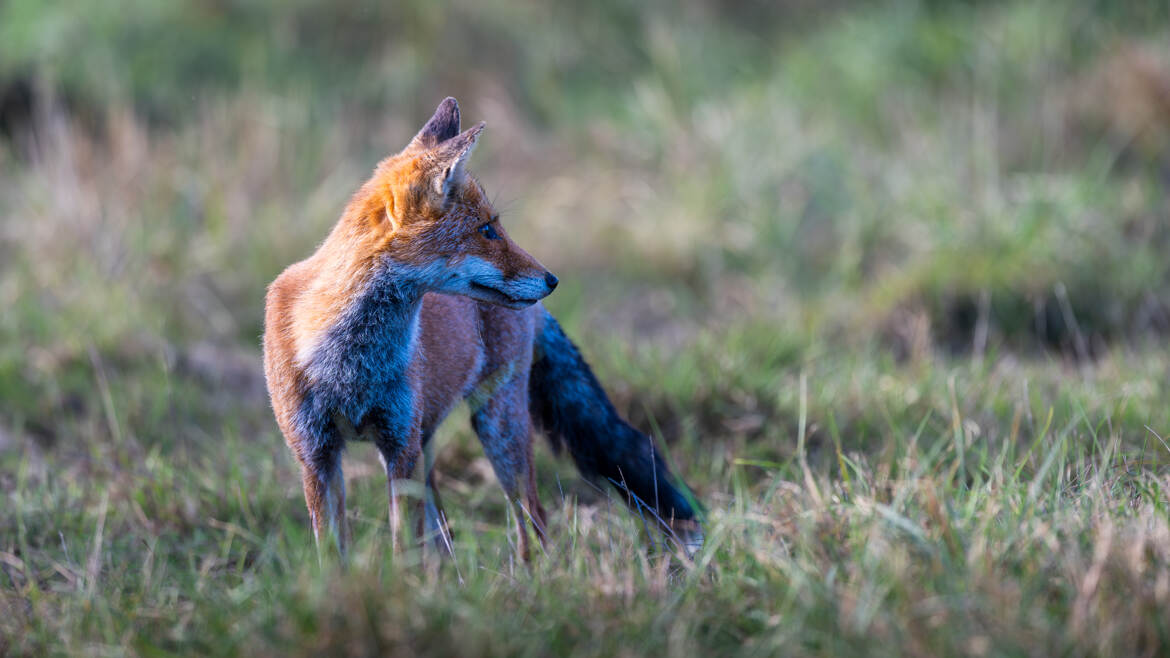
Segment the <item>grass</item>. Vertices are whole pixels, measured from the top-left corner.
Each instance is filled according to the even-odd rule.
[[[87,4],[0,3],[0,82],[34,89],[35,110],[0,143],[0,519],[0,654],[105,654],[811,655],[1162,655],[1170,644],[1170,441],[1166,169],[1170,117],[1152,100],[1170,79],[1162,4],[889,2],[864,7],[688,3],[680,10],[605,1],[580,10],[500,1],[391,9],[355,1],[324,15],[311,4],[147,7],[134,2],[95,18]],[[436,564],[417,550],[390,551],[384,484],[369,446],[352,446],[345,461],[355,545],[348,567],[317,563],[295,467],[268,410],[257,354],[264,285],[320,240],[376,160],[404,144],[435,102],[449,93],[490,126],[473,164],[516,238],[564,281],[547,305],[579,342],[625,414],[655,435],[708,508],[707,545],[691,562],[660,548],[619,502],[578,479],[570,465],[539,449],[539,486],[550,515],[551,546],[530,567],[516,562],[504,500],[459,409],[439,437],[440,486],[455,529],[455,559]],[[65,57],[84,26],[92,57]],[[192,33],[181,48],[151,35]]]
[[[351,498],[358,542],[348,569],[318,568],[299,509],[296,477],[279,444],[221,440],[217,455],[149,453],[113,475],[59,473],[26,460],[16,468],[5,529],[14,550],[4,553],[5,569],[21,594],[6,596],[5,624],[20,651],[101,653],[108,650],[308,654],[326,648],[351,652],[578,655],[739,650],[750,653],[836,654],[1097,653],[1131,655],[1154,651],[1167,642],[1165,609],[1170,568],[1164,444],[1152,433],[1132,449],[1089,418],[1124,414],[1125,399],[1095,413],[1083,407],[1119,386],[1107,381],[1071,394],[1069,414],[1039,400],[1013,410],[1019,436],[998,436],[959,408],[939,423],[928,410],[917,422],[898,425],[874,450],[851,450],[841,436],[775,461],[714,454],[706,470],[674,454],[700,483],[720,474],[725,490],[706,493],[711,515],[708,544],[692,566],[644,548],[636,523],[604,504],[585,505],[572,491],[561,498],[546,477],[544,498],[556,501],[550,550],[529,569],[515,563],[500,505],[475,463],[459,474],[460,484],[444,482],[457,531],[455,561],[427,568],[415,550],[392,554],[384,522],[384,487],[362,446],[351,450]],[[805,413],[816,404],[825,383],[804,375]],[[973,373],[960,372],[949,381],[972,381]],[[972,407],[995,408],[990,395]]]

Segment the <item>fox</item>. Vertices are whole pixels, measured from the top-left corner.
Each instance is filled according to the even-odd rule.
[[[547,540],[546,513],[538,497],[533,462],[533,433],[542,431],[558,454],[566,449],[583,477],[615,487],[633,510],[651,518],[690,555],[703,544],[698,504],[684,482],[670,471],[653,441],[620,415],[580,352],[541,302],[558,286],[558,278],[510,238],[486,193],[465,165],[486,125],[482,121],[461,132],[459,104],[448,96],[403,150],[382,160],[350,200],[332,230],[313,255],[286,268],[267,289],[262,343],[266,384],[277,424],[300,467],[308,515],[318,552],[329,541],[344,558],[349,540],[341,455],[349,442],[373,442],[387,479],[393,545],[397,548],[402,515],[398,504],[424,450],[428,456],[416,532],[450,552],[450,532],[435,484],[429,445],[438,426],[463,400],[469,402],[471,425],[514,513],[518,549],[526,561],[531,556],[529,525],[543,548]]]

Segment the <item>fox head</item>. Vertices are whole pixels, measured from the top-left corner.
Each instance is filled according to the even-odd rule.
[[[448,97],[403,151],[383,161],[359,194],[362,199],[363,236],[376,242],[375,251],[427,291],[460,295],[516,309],[528,307],[551,293],[558,283],[557,278],[509,237],[481,186],[464,168],[485,124],[481,122],[460,133],[460,114],[456,99]]]

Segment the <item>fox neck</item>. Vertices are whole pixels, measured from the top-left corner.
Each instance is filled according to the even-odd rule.
[[[441,258],[422,264],[410,261],[412,253],[403,254],[401,248],[394,242],[405,239],[397,236],[397,232],[387,233],[371,231],[368,227],[377,221],[371,218],[382,212],[377,197],[363,188],[358,197],[354,199],[318,253],[326,255],[326,261],[321,269],[327,274],[317,280],[329,290],[335,291],[340,299],[353,300],[367,293],[376,293],[384,296],[387,302],[407,306],[417,304],[425,293],[441,286],[447,274],[447,261]]]
[[[423,295],[435,288],[445,273],[445,262],[438,261],[422,266],[400,263],[384,255],[368,267],[368,275],[352,296],[348,309],[343,315],[342,325],[354,325],[364,331],[363,339],[381,343],[388,340],[393,343],[394,351],[402,350],[404,354],[412,350]]]
[[[426,289],[411,270],[391,263],[379,262],[370,268],[343,311],[316,344],[306,360],[306,372],[320,408],[315,416],[324,418],[339,412],[357,427],[373,411],[395,428],[405,427],[411,417],[413,394],[408,371],[416,350],[421,301]]]
[[[423,271],[435,269],[399,261],[387,252],[387,243],[393,236],[377,235],[368,230],[370,212],[356,198],[312,259],[316,274],[305,297],[318,301],[304,323],[306,340],[300,344],[310,349],[315,337],[328,331],[334,319],[342,318],[373,298],[378,299],[387,311],[398,311],[397,316],[405,312],[407,325],[418,312],[418,305],[429,286]]]
[[[360,211],[356,200],[316,254],[318,274],[305,298],[320,301],[307,315],[298,361],[308,367],[310,378],[318,381],[337,378],[340,372],[348,370],[367,384],[383,383],[403,376],[415,346],[415,335],[423,294],[437,287],[447,272],[446,262],[441,259],[420,265],[399,260],[385,247],[392,236],[376,236],[367,230],[369,213]]]

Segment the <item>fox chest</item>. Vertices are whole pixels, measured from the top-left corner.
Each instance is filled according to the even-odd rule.
[[[409,374],[410,364],[416,352],[418,336],[417,304],[407,304],[375,286],[352,304],[336,323],[321,337],[304,366],[306,387],[303,413],[314,426],[326,427],[335,414],[341,414],[356,427],[373,419],[386,430],[398,434],[406,431],[413,420],[414,392]]]

